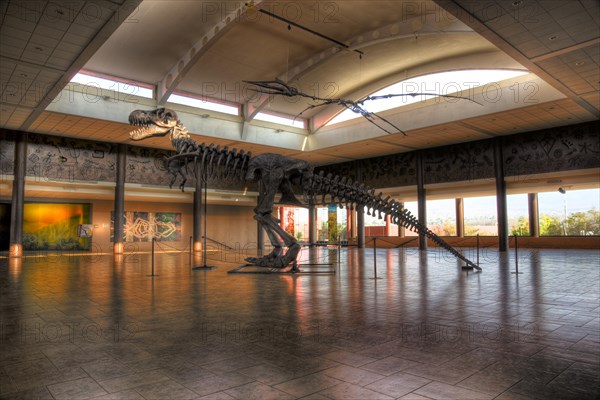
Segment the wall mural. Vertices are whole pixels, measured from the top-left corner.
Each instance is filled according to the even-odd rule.
[[[505,176],[519,176],[539,173],[578,169],[595,168],[600,167],[600,142],[598,138],[600,123],[596,122],[552,129],[526,134],[516,135],[505,138],[503,149]]]
[[[126,211],[124,214],[124,223],[123,242],[149,242],[154,238],[159,241],[181,241],[181,222],[182,218],[181,213],[163,212],[152,212]],[[110,240],[114,243],[114,211],[111,211],[111,217]]]
[[[81,181],[93,181],[114,182],[116,178],[116,145],[63,137],[30,134],[28,139],[26,175],[40,180]]]
[[[23,217],[23,250],[90,250],[90,238],[78,236],[80,224],[89,224],[91,219],[91,204],[85,204],[25,203]]]
[[[504,157],[505,176],[517,176],[556,171],[599,167],[600,145],[598,141],[599,121],[501,137]],[[116,145],[85,140],[36,134],[29,134],[27,166],[27,175],[42,179],[52,179],[114,182],[116,178]],[[460,144],[429,149],[422,151],[425,170],[425,183],[432,183],[494,178],[493,159],[494,138]],[[356,181],[360,172],[360,181],[372,187],[380,188],[416,185],[416,151],[391,155],[325,166],[317,169],[348,177]],[[171,179],[164,161],[165,157],[173,155],[172,151],[132,146],[128,146],[126,182],[166,186]],[[20,132],[0,129],[0,174],[12,176],[14,165],[14,143]],[[209,184],[211,188],[238,190],[243,186],[238,177],[209,175]],[[195,187],[193,175],[189,170],[186,188]],[[248,189],[257,190],[252,183]]]
[[[429,149],[423,152],[423,161],[425,184],[440,183],[462,181],[469,181],[494,177],[494,162],[493,147],[489,141],[477,141]]]
[[[600,168],[600,144],[598,137],[600,122],[596,121],[569,126],[536,131],[501,137],[504,159],[505,176],[514,176],[579,169]],[[422,150],[426,184],[481,179],[494,179],[494,138]],[[382,188],[416,185],[416,151],[360,160],[362,181],[373,187]],[[358,174],[356,162],[352,161],[321,167],[317,169],[354,178]]]
[[[19,133],[11,131],[0,131],[0,180],[6,179],[6,175],[13,175],[14,167],[14,156],[15,142]]]
[[[165,159],[173,155],[173,152],[158,149],[139,147],[141,146],[128,146],[127,153],[127,157],[126,176],[125,181],[129,183],[146,184],[164,186],[170,181],[170,175],[166,167]],[[194,179],[189,179],[185,187],[195,187]]]

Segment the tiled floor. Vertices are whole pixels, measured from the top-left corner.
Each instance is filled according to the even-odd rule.
[[[342,249],[338,274],[268,275],[226,273],[239,265],[234,254],[214,254],[210,263],[218,267],[210,271],[191,271],[185,254],[157,254],[155,278],[150,277],[150,255],[129,255],[117,264],[112,257],[29,257],[20,262],[0,258],[1,322],[0,399],[297,399],[538,399],[592,399],[600,397],[600,255],[599,251],[519,251],[519,275],[515,274],[514,252],[504,256],[489,250],[481,255],[483,273],[464,272],[456,261],[435,249],[423,254],[410,249],[377,250],[377,280],[375,276],[373,250]],[[337,261],[337,251],[321,249],[311,255],[320,262]]]

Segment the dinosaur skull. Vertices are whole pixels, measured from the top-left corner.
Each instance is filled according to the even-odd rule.
[[[139,140],[154,136],[163,136],[172,131],[178,124],[178,118],[175,111],[164,108],[159,108],[151,111],[135,110],[129,116],[129,122],[131,125],[140,126],[140,128],[134,130],[129,133],[132,140]]]

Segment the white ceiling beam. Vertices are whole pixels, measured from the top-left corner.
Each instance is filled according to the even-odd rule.
[[[282,81],[288,83],[299,79],[314,69],[326,63],[338,55],[363,49],[383,42],[407,38],[454,33],[462,33],[473,32],[465,24],[455,19],[450,21],[441,29],[440,17],[433,14],[424,17],[420,16],[408,19],[400,23],[395,23],[363,33],[352,38],[347,42],[349,47],[345,49],[335,46],[311,57],[281,73],[277,78]],[[246,103],[250,114],[244,115],[245,121],[250,121],[272,100],[270,95],[262,95],[255,101]]]
[[[185,78],[187,74],[197,62],[219,39],[224,34],[232,28],[235,24],[241,20],[247,11],[247,8],[244,2],[240,2],[237,7],[226,15],[217,23],[207,30],[207,33],[190,48],[175,64],[157,85],[157,104],[164,105],[170,96],[175,90],[181,81]],[[258,9],[271,0],[256,0],[253,4],[253,8]]]

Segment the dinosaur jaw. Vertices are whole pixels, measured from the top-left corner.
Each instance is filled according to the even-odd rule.
[[[135,126],[139,126],[140,128],[134,130],[129,133],[131,140],[140,140],[154,136],[163,136],[171,132],[178,125],[178,119],[175,111],[164,108],[159,108],[151,111],[135,110],[129,115],[129,124]]]
[[[149,137],[156,136],[164,136],[172,130],[172,127],[163,127],[156,125],[152,124],[152,125],[143,126],[130,132],[129,135],[132,140],[141,140]]]

